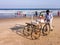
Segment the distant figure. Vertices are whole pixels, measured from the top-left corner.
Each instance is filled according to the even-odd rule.
[[[20,11],[19,12],[18,10],[17,15],[20,15]]]
[[[36,18],[38,16],[38,12],[36,10],[35,12]]]
[[[60,16],[60,13],[59,10],[57,15]]]
[[[48,23],[49,22],[51,30],[52,32],[53,29],[52,24],[53,20],[53,16],[48,9],[47,11],[46,9],[45,19]]]
[[[26,14],[24,14],[24,17],[26,17]]]

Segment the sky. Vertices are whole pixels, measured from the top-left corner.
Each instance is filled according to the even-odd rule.
[[[0,8],[60,8],[60,0],[0,0]]]

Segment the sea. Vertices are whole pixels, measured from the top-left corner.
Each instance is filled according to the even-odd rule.
[[[34,16],[36,11],[37,11],[38,16],[39,15],[41,11],[45,11],[47,10],[0,10],[0,18],[17,18],[15,17],[19,18],[23,18],[26,14],[26,17],[31,17],[33,15]],[[60,12],[60,10],[50,10],[53,15],[54,16],[58,16],[58,12]],[[44,12],[44,14],[45,14],[45,13]]]

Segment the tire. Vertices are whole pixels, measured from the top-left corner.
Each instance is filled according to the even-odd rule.
[[[40,30],[38,29],[34,29],[36,30],[33,30],[31,34],[31,38],[32,40],[37,39],[40,37]]]
[[[23,30],[23,34],[26,36],[32,35],[31,34],[32,30],[31,26],[25,26]]]
[[[48,34],[50,33],[50,25],[46,24],[47,25],[44,25],[42,32],[42,33],[47,35]]]

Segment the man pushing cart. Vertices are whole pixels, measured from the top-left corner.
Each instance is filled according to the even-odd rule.
[[[52,23],[53,19],[53,15],[49,13],[51,12],[48,10],[46,10],[45,18],[43,15],[38,16],[41,18],[39,20],[38,18],[35,22],[33,21],[30,23],[25,23],[28,24],[24,27],[23,34],[28,37],[29,36],[31,36],[32,39],[38,39],[36,38],[40,37],[41,31],[42,29],[42,34],[45,35],[49,33],[49,32],[53,30]],[[32,17],[33,19],[33,16]],[[42,25],[43,25],[43,26],[42,27]]]

